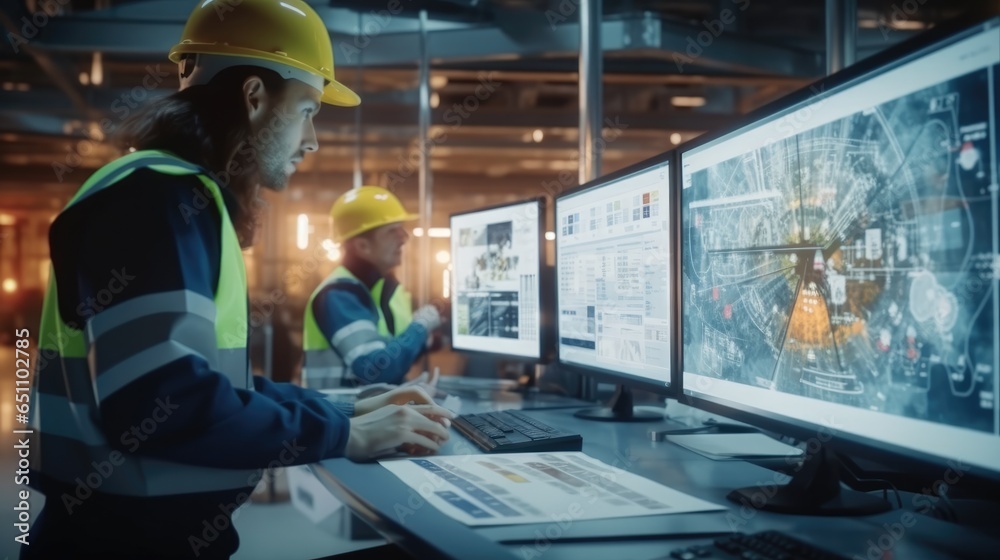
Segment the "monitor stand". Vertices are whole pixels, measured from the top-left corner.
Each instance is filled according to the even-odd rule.
[[[803,463],[787,484],[749,487],[733,490],[727,495],[728,499],[756,510],[804,515],[843,516],[868,515],[889,511],[892,507],[890,503],[876,496],[842,488],[838,459],[832,450],[821,444],[815,452],[807,452]]]
[[[622,384],[619,384],[607,407],[602,407],[578,410],[573,414],[579,418],[592,420],[618,422],[641,422],[662,420],[666,417],[661,413],[644,410],[637,410],[633,408],[633,397],[630,389]]]

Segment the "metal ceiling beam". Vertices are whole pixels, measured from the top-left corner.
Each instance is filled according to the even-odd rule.
[[[672,61],[671,70],[679,73],[692,72],[699,67],[719,68],[732,71],[806,77],[823,75],[822,55],[803,50],[762,44],[754,40],[727,33],[714,34],[711,26],[693,27],[660,20],[655,14],[647,13],[603,20],[600,32],[604,53],[634,52],[636,56],[655,56]],[[535,18],[526,17],[517,30],[488,26],[436,30],[428,34],[428,54],[435,64],[471,60],[477,61],[552,56],[576,56],[579,45],[579,23],[568,22],[551,26],[542,14]],[[91,52],[163,58],[182,32],[183,21],[118,20],[74,17],[52,18],[33,41],[35,48],[55,52]],[[331,34],[339,67],[352,66],[362,59],[366,67],[414,64],[418,34],[409,32],[399,33],[378,32],[359,35]]]
[[[664,85],[673,85],[686,86],[695,85],[728,87],[735,86],[770,86],[803,87],[814,81],[809,78],[778,76],[765,76],[750,74],[707,75],[699,74],[620,74],[604,72],[603,77],[604,83],[610,85],[622,84],[643,86]],[[542,72],[497,70],[490,72],[496,80],[504,83],[522,82],[576,83],[578,79],[575,72]],[[435,71],[435,75],[440,75],[450,79],[477,80],[483,71],[474,70],[442,69]]]
[[[431,124],[448,130],[467,127],[474,128],[485,126],[543,128],[575,128],[579,125],[575,112],[558,109],[520,109],[512,112],[508,107],[492,107],[480,105],[471,110],[459,103],[442,102],[441,106],[431,111]],[[41,123],[38,118],[57,119],[76,129],[87,117],[65,103],[65,96],[57,90],[45,89],[26,92],[0,91],[0,130],[51,133],[52,125],[38,130],[30,128],[30,123]],[[631,129],[665,129],[702,132],[733,122],[734,115],[688,111],[654,113],[605,111],[605,116]],[[414,92],[389,91],[365,96],[364,126],[417,126],[417,115],[413,108]],[[99,124],[107,118],[107,133],[133,112],[139,102],[171,93],[163,89],[144,91],[142,100],[134,98],[134,88],[95,89],[88,92],[90,106],[101,113],[90,117]],[[317,126],[320,130],[355,125],[354,112],[334,109],[322,110],[317,117]]]
[[[84,98],[75,83],[67,77],[67,74],[56,59],[50,54],[41,49],[29,38],[22,35],[25,26],[19,27],[11,18],[6,11],[0,11],[0,25],[6,30],[5,35],[15,52],[22,50],[26,52],[44,72],[63,92],[80,114],[87,116],[93,115],[93,110]]]

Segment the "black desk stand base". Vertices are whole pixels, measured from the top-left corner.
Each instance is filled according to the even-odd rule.
[[[633,398],[630,390],[623,385],[617,385],[615,393],[612,397],[608,407],[602,407],[579,410],[574,413],[575,417],[591,420],[617,422],[642,422],[663,420],[665,416],[661,413],[645,410],[634,410],[633,405]]]
[[[800,468],[786,485],[773,485],[741,488],[732,491],[726,496],[730,500],[756,510],[803,515],[834,516],[855,516],[876,514],[891,510],[891,503],[875,496],[842,488],[837,456],[827,448],[822,446],[815,453],[807,454]]]

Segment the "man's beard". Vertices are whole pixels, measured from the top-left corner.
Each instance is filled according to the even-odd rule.
[[[264,188],[278,192],[282,191],[288,186],[289,178],[285,171],[285,167],[291,158],[285,158],[275,155],[269,155],[265,157],[262,157],[259,163],[258,172],[259,185]]]
[[[233,225],[240,243],[240,248],[245,249],[251,247],[254,243],[258,231],[263,222],[263,218],[268,205],[266,201],[260,197],[260,188],[256,182],[251,182],[240,188],[233,191],[238,203],[239,210],[238,215],[233,221]]]
[[[238,211],[231,217],[241,248],[245,249],[253,245],[258,229],[262,222],[266,202],[260,196],[260,169],[251,153],[237,152],[234,156],[235,169],[240,169],[239,173],[230,176],[230,182],[227,186],[237,201]]]

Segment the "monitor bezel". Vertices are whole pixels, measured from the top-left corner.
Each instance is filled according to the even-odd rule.
[[[682,403],[791,437],[806,443],[820,443],[848,456],[890,463],[904,458],[906,471],[900,474],[910,480],[938,480],[957,465],[962,466],[960,476],[970,481],[971,492],[981,491],[1000,481],[1000,468],[993,471],[977,466],[956,462],[954,458],[930,453],[867,437],[858,433],[835,433],[828,427],[781,414],[702,394],[691,394],[684,386],[684,359],[682,309],[683,300],[684,222],[683,157],[692,150],[742,132],[751,127],[775,120],[808,106],[810,102],[826,98],[865,81],[874,74],[904,65],[939,48],[955,43],[979,33],[1000,27],[1000,12],[985,17],[971,16],[957,18],[886,49],[839,72],[819,79],[785,96],[751,112],[726,129],[702,135],[675,148],[677,159],[675,170],[675,200],[677,240],[676,263],[674,274],[678,321],[675,336],[677,398]],[[995,488],[994,498],[1000,497],[1000,491]]]
[[[554,299],[553,318],[553,341],[555,352],[555,360],[561,369],[574,374],[590,376],[602,382],[619,384],[669,397],[676,397],[680,379],[676,367],[676,341],[677,311],[674,307],[670,312],[671,346],[669,353],[670,381],[668,385],[632,375],[602,368],[582,365],[575,362],[566,362],[560,353],[558,269],[559,257],[559,237],[557,233],[554,245],[553,292]],[[553,208],[554,229],[558,227],[558,208],[560,201],[572,196],[601,188],[629,176],[666,163],[668,185],[666,198],[670,205],[665,214],[670,222],[668,226],[668,236],[673,234],[676,228],[676,210],[674,204],[674,192],[675,186],[673,174],[677,163],[675,150],[669,150],[559,193],[554,197]],[[668,238],[668,244],[674,252],[671,267],[676,259],[676,240]],[[668,271],[668,277],[676,276],[675,271]],[[675,291],[672,286],[669,292],[672,299]]]
[[[449,217],[449,226],[454,240],[453,220],[457,217],[529,204],[536,204],[538,213],[539,273],[539,309],[540,317],[538,347],[538,357],[511,354],[459,347],[455,346],[457,326],[450,316],[449,330],[451,349],[457,352],[496,359],[508,362],[546,365],[552,361],[551,309],[546,304],[546,293],[552,291],[551,276],[547,270],[545,244],[545,230],[547,206],[547,196],[537,196],[516,201],[500,203],[488,206],[451,213]],[[453,267],[452,274],[451,304],[454,308],[456,304],[455,276],[456,272]],[[449,252],[454,249],[451,238],[449,244]]]

